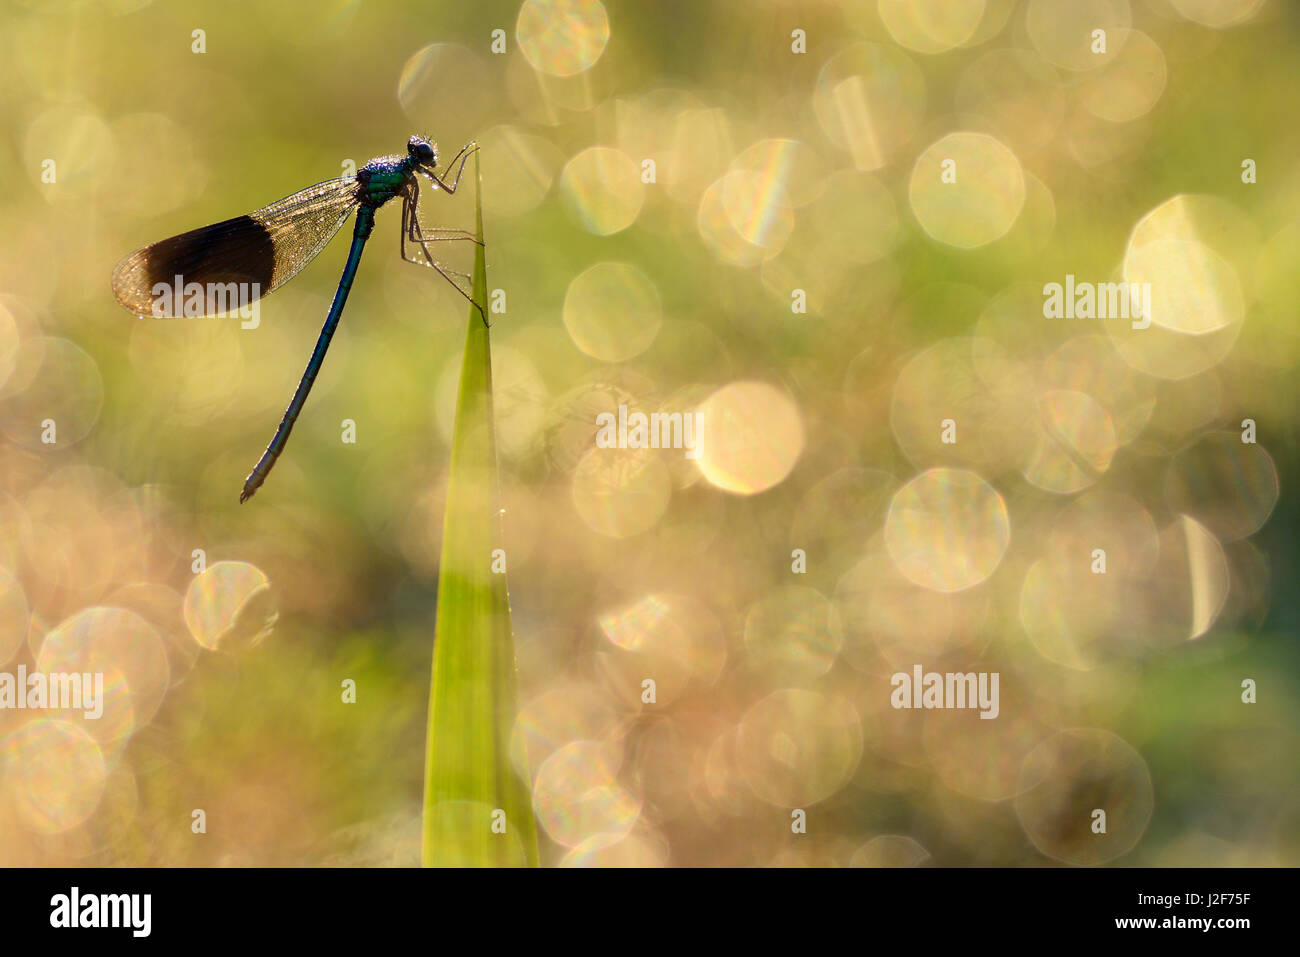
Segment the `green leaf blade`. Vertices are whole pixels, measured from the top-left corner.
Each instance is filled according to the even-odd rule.
[[[493,413],[489,329],[477,307],[470,306],[454,428],[444,520],[428,722],[423,822],[423,863],[427,866],[538,866],[536,830],[527,785],[516,774],[509,758],[509,738],[517,713],[515,658],[506,575],[492,573],[493,550],[502,548]],[[476,154],[476,248],[472,288],[477,303],[487,303],[481,196],[481,172]]]

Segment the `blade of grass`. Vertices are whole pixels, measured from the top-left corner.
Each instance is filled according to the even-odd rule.
[[[509,758],[509,737],[516,715],[516,672],[506,575],[493,573],[493,550],[501,547],[489,335],[489,328],[477,308],[470,306],[456,413],[444,518],[426,746],[422,860],[425,866],[537,866],[536,830],[527,786],[515,773]],[[487,303],[479,161],[475,154],[477,248],[473,274],[474,300]]]

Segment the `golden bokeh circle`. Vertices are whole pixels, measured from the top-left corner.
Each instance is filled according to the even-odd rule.
[[[603,54],[610,38],[610,24],[604,5],[598,0],[525,0],[519,10],[515,28],[516,39],[523,54],[534,70],[556,77],[570,77],[590,69]]]
[[[797,405],[789,396],[767,383],[756,381],[741,381],[729,384],[711,394],[699,407],[703,429],[697,464],[705,479],[722,490],[745,496],[764,491],[782,482],[794,467],[804,448],[804,428]]]
[[[967,43],[975,34],[985,13],[986,0],[877,0],[877,11],[891,37],[902,46],[924,54],[938,54]]]
[[[614,147],[592,146],[579,152],[568,161],[560,176],[560,191],[566,210],[583,229],[597,235],[608,236],[625,230],[635,222],[644,202],[644,187],[637,164],[626,154]]]
[[[826,136],[837,146],[849,152],[857,169],[865,171],[876,170],[892,162],[912,139],[922,122],[926,101],[925,78],[917,64],[896,48],[876,43],[860,43],[839,52],[826,62],[819,73],[813,95],[814,112]]]
[[[999,565],[1010,539],[1010,525],[1004,498],[974,471],[937,467],[917,475],[893,496],[885,525],[885,542],[890,556],[900,573],[913,583],[932,590],[947,593],[963,591],[987,580]]]
[[[1024,172],[1015,154],[996,138],[984,133],[956,132],[942,137],[924,150],[914,165],[909,185],[909,201],[915,215],[924,230],[934,239],[961,249],[971,249],[986,245],[1004,236],[1015,223],[1024,205],[1026,193]]]
[[[590,266],[571,281],[565,294],[562,314],[564,325],[574,344],[586,354],[606,362],[622,362],[641,354],[652,344],[662,324],[662,306],[658,290],[652,280],[636,266],[625,262],[602,262]]]

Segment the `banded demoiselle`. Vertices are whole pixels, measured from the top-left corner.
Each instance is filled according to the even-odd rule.
[[[419,176],[427,177],[434,187],[454,195],[468,157],[478,148],[473,142],[464,146],[439,174],[437,146],[426,138],[411,136],[405,154],[376,157],[352,175],[321,182],[252,213],[197,229],[146,246],[125,257],[114,270],[112,285],[115,296],[126,308],[143,316],[211,315],[229,311],[232,303],[249,304],[284,284],[320,253],[355,209],[356,215],[351,248],[316,346],[274,437],[244,483],[239,502],[245,502],[262,485],[282,451],[317,376],[342,313],[378,209],[396,197],[402,198],[401,251],[405,261],[433,267],[486,316],[470,293],[470,277],[436,261],[428,249],[431,242],[477,241],[467,230],[422,227],[419,216]],[[408,240],[423,258],[407,256]],[[454,180],[446,175],[456,166]]]

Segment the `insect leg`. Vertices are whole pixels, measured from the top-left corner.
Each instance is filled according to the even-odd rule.
[[[469,156],[479,148],[476,142],[467,143],[460,151],[448,164],[446,168],[448,172],[458,159],[460,162],[455,179],[451,184],[447,184],[442,177],[433,172],[425,171],[425,174],[449,194],[454,194],[460,180],[465,164],[468,160]]]

